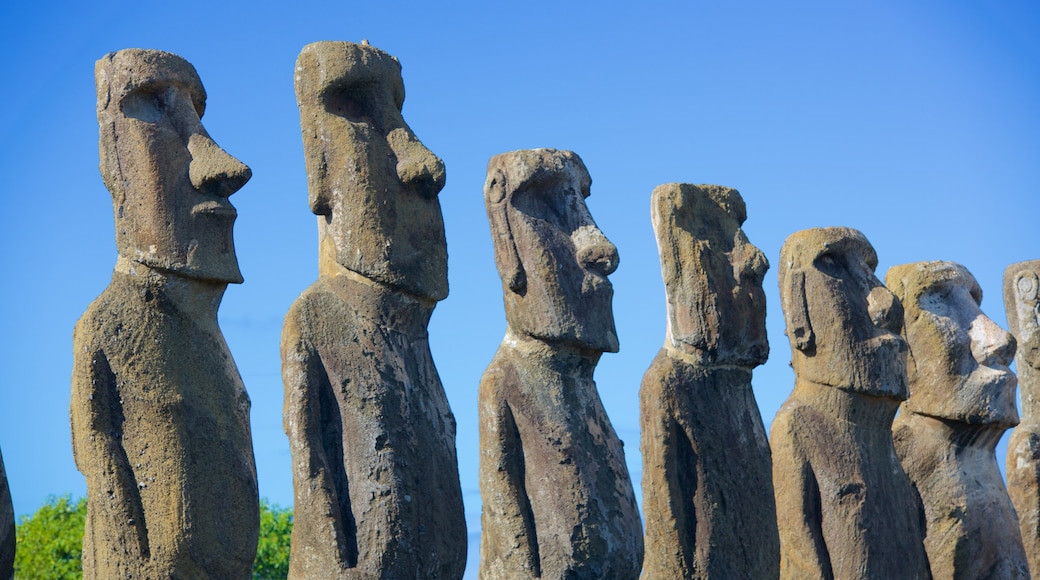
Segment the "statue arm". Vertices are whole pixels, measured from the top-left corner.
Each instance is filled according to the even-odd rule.
[[[304,336],[291,311],[283,330],[281,350],[284,390],[283,426],[290,442],[294,481],[295,503],[291,562],[326,562],[319,568],[330,569],[350,568],[357,565],[356,529],[348,495],[342,453],[342,424],[331,419],[339,417],[338,408],[331,413],[323,413],[323,407],[337,406],[331,384],[318,350]],[[326,443],[339,446],[339,457],[330,457]]]
[[[833,577],[831,562],[823,533],[820,489],[811,465],[795,445],[796,436],[791,426],[799,420],[781,409],[774,421],[771,437],[773,461],[773,473],[781,551],[781,579],[828,579]]]
[[[480,578],[491,578],[513,574],[522,569],[534,577],[541,576],[538,541],[532,508],[526,489],[526,467],[523,447],[511,408],[505,400],[485,400],[486,376],[481,387],[480,424],[481,453],[480,470],[481,493],[484,499],[482,522],[481,554],[486,560],[481,563]]]
[[[89,501],[85,548],[94,546],[93,538],[96,533],[127,552],[127,561],[141,561],[149,552],[147,530],[142,503],[136,479],[122,443],[124,414],[118,381],[104,350],[85,347],[80,350],[78,342],[74,359],[70,416],[72,429],[74,458],[78,468],[87,479]],[[93,554],[84,554],[85,561],[94,562]]]

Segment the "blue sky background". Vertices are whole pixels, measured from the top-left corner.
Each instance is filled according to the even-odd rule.
[[[956,260],[974,273],[986,293],[982,308],[1005,327],[1000,285],[1006,264],[1040,256],[1040,4],[1028,2],[698,2],[593,3],[299,2],[292,8],[264,2],[146,3],[115,0],[103,3],[7,2],[0,10],[0,44],[4,76],[0,100],[0,276],[0,368],[0,440],[17,514],[32,513],[49,494],[86,493],[71,456],[68,410],[74,322],[107,284],[116,258],[110,199],[99,177],[93,72],[95,59],[128,46],[177,52],[195,65],[210,95],[204,123],[217,143],[252,167],[254,177],[232,200],[239,210],[235,241],[246,284],[229,288],[220,311],[221,325],[253,401],[252,421],[261,495],[284,506],[292,503],[290,456],[281,424],[282,393],[278,344],[283,314],[317,274],[315,218],[308,212],[305,171],[292,81],[295,58],[313,40],[367,40],[401,59],[407,94],[404,115],[420,139],[446,162],[448,179],[441,199],[448,237],[451,295],[437,307],[430,329],[433,352],[458,423],[458,452],[475,564],[479,526],[477,384],[506,327],[482,195],[487,160],[496,153],[522,148],[553,147],[577,151],[593,175],[590,211],[621,254],[613,299],[622,352],[604,356],[596,372],[601,397],[625,447],[637,494],[640,480],[638,390],[641,377],[662,342],[665,328],[663,288],[649,214],[650,190],[667,181],[722,184],[740,189],[748,207],[747,235],[773,263],[765,282],[772,358],[755,372],[755,390],[766,426],[793,386],[776,282],[779,247],[791,232],[810,227],[844,225],[862,230],[878,250],[880,278],[890,265],[929,259]]]

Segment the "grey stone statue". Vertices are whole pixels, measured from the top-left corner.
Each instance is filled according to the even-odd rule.
[[[13,507],[2,455],[0,453],[0,580],[9,580],[13,578],[13,570],[15,554],[15,523]]]
[[[890,268],[885,281],[904,306],[904,335],[909,347],[907,373],[910,393],[893,425],[895,447],[903,468],[922,500],[927,528],[924,542],[932,574],[937,578],[1029,578],[1018,522],[996,460],[995,448],[1004,431],[1018,423],[1015,395],[1016,377],[1009,369],[1016,348],[1014,338],[981,312],[982,291],[973,276],[962,266],[946,261],[911,263]]]
[[[507,324],[506,336],[482,378],[479,391],[480,441],[480,484],[483,501],[480,578],[633,579],[639,576],[643,554],[642,529],[622,446],[607,417],[592,378],[601,353],[619,350],[611,308],[612,286],[606,277],[618,267],[618,252],[594,223],[585,203],[592,180],[579,156],[569,151],[534,149],[496,155],[490,160],[484,190],[498,271],[502,280]]]
[[[768,358],[765,299],[761,281],[769,265],[763,253],[750,243],[740,227],[747,217],[744,203],[738,191],[718,185],[663,184],[652,191],[651,212],[666,290],[668,323],[666,341],[643,378],[640,394],[643,470],[643,513],[646,523],[644,579],[718,578],[777,578],[780,559],[769,445],[751,386],[752,370]]]
[[[1008,490],[1019,519],[1021,537],[1033,578],[1040,578],[1040,259],[1011,264],[1005,271],[1003,285],[1004,300],[1009,328],[1017,340],[1016,368],[1020,386],[1022,415],[1020,424],[1011,433],[1006,461]]]
[[[902,323],[902,305],[873,274],[878,261],[873,247],[860,232],[846,228],[822,228],[799,231],[788,238],[781,251],[779,273],[782,306],[791,347],[796,387],[775,418],[771,430],[773,470],[781,548],[781,578],[901,578],[930,578],[923,542],[924,532],[919,503],[896,457],[890,428],[899,403],[907,398],[906,344],[899,334]]]
[[[90,306],[75,327],[71,403],[71,419],[75,462],[87,480],[88,508],[83,554],[84,578],[250,578],[256,549],[259,521],[257,487],[249,424],[250,401],[217,323],[217,310],[227,284],[242,282],[235,254],[232,229],[237,213],[227,198],[250,179],[250,170],[215,144],[200,122],[207,97],[194,67],[178,56],[160,51],[130,49],[106,55],[96,64],[97,112],[100,129],[101,174],[113,200],[118,258],[110,285]]]
[[[447,251],[438,195],[445,182],[444,163],[420,143],[401,116],[404,93],[400,64],[394,57],[374,47],[343,42],[321,42],[307,45],[298,56],[295,80],[309,184],[310,206],[319,219],[319,277],[293,304],[285,319],[281,345],[285,393],[284,426],[292,447],[295,511],[289,578],[459,579],[464,574],[467,540],[455,445],[455,422],[430,352],[427,325],[436,303],[447,296]]]

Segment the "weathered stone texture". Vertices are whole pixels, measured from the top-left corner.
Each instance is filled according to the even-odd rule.
[[[1010,265],[1005,271],[1003,284],[1004,300],[1009,328],[1017,340],[1016,368],[1020,386],[1022,415],[1020,424],[1011,433],[1006,461],[1008,490],[1019,519],[1021,536],[1032,576],[1040,579],[1040,259]]]
[[[496,264],[503,283],[508,333],[481,380],[479,399],[481,432],[480,484],[483,501],[480,578],[633,579],[639,576],[643,554],[642,529],[621,443],[608,420],[592,377],[601,353],[618,351],[611,307],[612,287],[606,277],[618,267],[617,251],[596,226],[584,202],[592,182],[582,161],[574,152],[538,149],[501,154],[490,159],[484,193],[494,242]]]
[[[447,253],[438,194],[444,183],[444,164],[418,141],[401,116],[403,85],[398,60],[374,47],[343,42],[321,42],[305,46],[297,62],[296,85],[308,175],[311,208],[319,217],[319,279],[296,300],[286,317],[281,344],[285,393],[284,424],[292,450],[295,497],[295,512],[289,578],[459,579],[465,570],[467,538],[455,446],[455,422],[430,353],[427,326],[436,302],[447,296]]]
[[[200,124],[206,96],[194,68],[178,56],[162,52],[131,49],[107,55],[96,66],[102,176],[113,198],[119,256],[111,284],[90,306],[75,328],[71,405],[73,448],[77,466],[87,479],[88,508],[83,555],[84,578],[249,578],[255,554],[259,522],[257,487],[249,424],[249,399],[217,323],[217,309],[227,283],[241,281],[231,235],[236,213],[227,198],[249,180],[249,169],[218,147]]]
[[[1015,395],[1016,378],[1008,368],[1015,353],[1015,339],[980,311],[982,292],[973,276],[962,266],[948,262],[923,262],[891,267],[885,281],[904,306],[904,335],[909,347],[907,373],[910,393],[893,425],[894,443],[902,465],[922,500],[927,527],[924,543],[934,578],[1029,578],[1016,516],[996,461],[995,447],[1005,430],[1018,423]]]
[[[643,508],[646,525],[644,579],[715,578],[777,578],[780,559],[769,445],[751,386],[752,369],[768,357],[762,279],[769,265],[763,254],[749,242],[740,227],[747,215],[743,201],[737,190],[713,185],[667,184],[654,189],[651,204],[667,297],[668,329],[665,345],[646,372],[640,389],[643,469]]]
[[[13,578],[13,569],[15,553],[15,521],[13,507],[4,464],[0,453],[0,579],[7,580]]]
[[[906,343],[899,335],[902,319],[900,303],[873,274],[878,262],[873,248],[860,232],[846,228],[823,228],[799,231],[788,238],[782,249],[779,270],[780,290],[796,381],[794,391],[778,412],[771,429],[773,469],[781,547],[781,578],[929,578],[929,571],[923,543],[924,529],[916,496],[896,457],[891,432],[892,421],[900,402],[906,398]]]

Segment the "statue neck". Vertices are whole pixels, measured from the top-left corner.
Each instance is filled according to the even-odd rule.
[[[150,296],[157,298],[164,299],[192,319],[202,322],[211,321],[216,326],[217,312],[228,283],[223,281],[204,280],[180,275],[176,273],[158,269],[131,260],[119,255],[113,274],[113,280],[140,287],[144,300],[151,300]]]
[[[883,397],[845,390],[841,388],[817,383],[801,378],[796,378],[795,388],[792,396],[826,410],[831,415],[846,422],[879,430],[887,434],[891,428],[892,422],[900,402],[889,397]]]
[[[562,374],[574,376],[591,380],[593,372],[603,352],[582,349],[571,345],[556,343],[549,343],[514,331],[511,327],[507,327],[507,332],[502,344],[503,348],[508,348],[516,352],[526,363]]]
[[[437,302],[405,293],[384,284],[372,280],[333,262],[336,266],[322,268],[320,279],[361,318],[394,332],[420,338],[428,336],[427,326]]]

